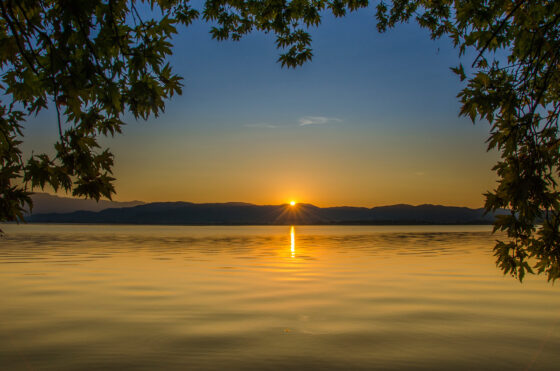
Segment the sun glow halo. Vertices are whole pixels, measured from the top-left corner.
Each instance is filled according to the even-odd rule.
[[[292,200],[292,202],[291,200],[289,204],[292,206],[295,206],[296,204],[296,202]]]

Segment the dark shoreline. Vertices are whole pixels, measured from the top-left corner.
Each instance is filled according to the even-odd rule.
[[[37,222],[29,221],[31,222],[19,223],[20,224],[39,224],[62,225],[125,225],[138,226],[142,225],[151,226],[290,226],[294,225],[301,226],[433,226],[448,226],[471,225],[491,225],[494,223],[486,221],[474,222],[452,223],[415,222],[371,222],[367,221],[361,222],[344,222],[322,223],[283,223],[279,224],[255,223],[168,223],[153,223],[109,222],[71,222],[43,221]],[[14,222],[3,223],[6,224],[19,224]]]
[[[215,204],[196,204],[181,202],[153,203],[130,207],[104,209],[100,211],[76,211],[69,213],[53,213],[33,214],[25,218],[26,222],[41,223],[106,224],[155,225],[326,225],[488,225],[494,222],[496,213],[488,213],[483,209],[474,209],[436,205],[423,205],[415,206],[403,204],[371,208],[351,207],[335,207],[323,208],[308,204],[286,205],[256,205],[235,203]]]

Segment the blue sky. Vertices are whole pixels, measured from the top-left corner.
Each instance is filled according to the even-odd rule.
[[[486,153],[485,142],[489,129],[485,122],[474,125],[467,119],[457,117],[460,107],[456,96],[463,85],[448,68],[458,64],[458,54],[447,39],[432,41],[427,33],[414,24],[401,25],[385,34],[376,32],[374,14],[370,8],[338,19],[326,15],[321,26],[312,30],[314,59],[298,69],[281,68],[273,36],[255,33],[238,42],[218,42],[210,38],[208,25],[200,20],[174,38],[174,53],[170,61],[177,73],[184,77],[183,95],[169,101],[164,114],[147,122],[131,122],[120,137],[104,141],[116,154],[117,199],[155,201],[181,200],[199,202],[244,201],[258,203],[278,203],[294,199],[323,206],[344,205],[372,206],[399,203],[432,203],[478,207],[483,204],[482,193],[493,186],[494,176],[490,169],[497,158],[497,153]],[[44,113],[28,124],[26,149],[43,149],[50,139],[56,138],[56,125],[51,113]]]

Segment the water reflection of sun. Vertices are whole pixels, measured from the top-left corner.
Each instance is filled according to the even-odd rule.
[[[291,240],[291,257],[294,258],[295,256],[295,230],[294,226],[291,226],[290,232]]]

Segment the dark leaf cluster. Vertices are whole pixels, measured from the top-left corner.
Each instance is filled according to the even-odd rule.
[[[558,123],[560,108],[560,1],[505,0],[485,1],[480,0],[464,1],[439,0],[435,1],[393,1],[391,8],[381,3],[378,7],[379,30],[384,31],[397,23],[416,19],[419,24],[429,30],[434,39],[446,35],[450,37],[462,56],[468,48],[474,50],[476,55],[467,73],[463,65],[452,68],[462,81],[466,79],[466,87],[458,94],[462,107],[460,113],[473,121],[484,120],[492,126],[487,148],[499,150],[500,160],[494,167],[498,177],[497,187],[486,194],[485,208],[490,212],[500,209],[509,209],[509,215],[498,216],[493,229],[507,234],[507,240],[497,242],[494,251],[498,265],[502,270],[522,280],[527,273],[546,273],[550,281],[560,277],[560,197],[558,186],[560,153]]]
[[[0,67],[4,100],[0,104],[0,155],[2,159],[2,179],[0,185],[1,221],[22,221],[24,210],[32,208],[28,189],[50,187],[97,200],[101,197],[111,198],[115,191],[112,178],[113,156],[109,150],[100,148],[97,138],[121,133],[124,115],[129,112],[137,118],[145,119],[163,112],[166,100],[181,92],[181,78],[174,73],[166,60],[171,53],[171,40],[178,24],[188,25],[199,14],[183,1],[85,0],[1,0],[0,5]],[[35,114],[45,109],[54,109],[57,115],[59,139],[54,146],[54,155],[34,154],[28,159],[23,159],[20,148],[22,133],[22,123],[26,116]]]

